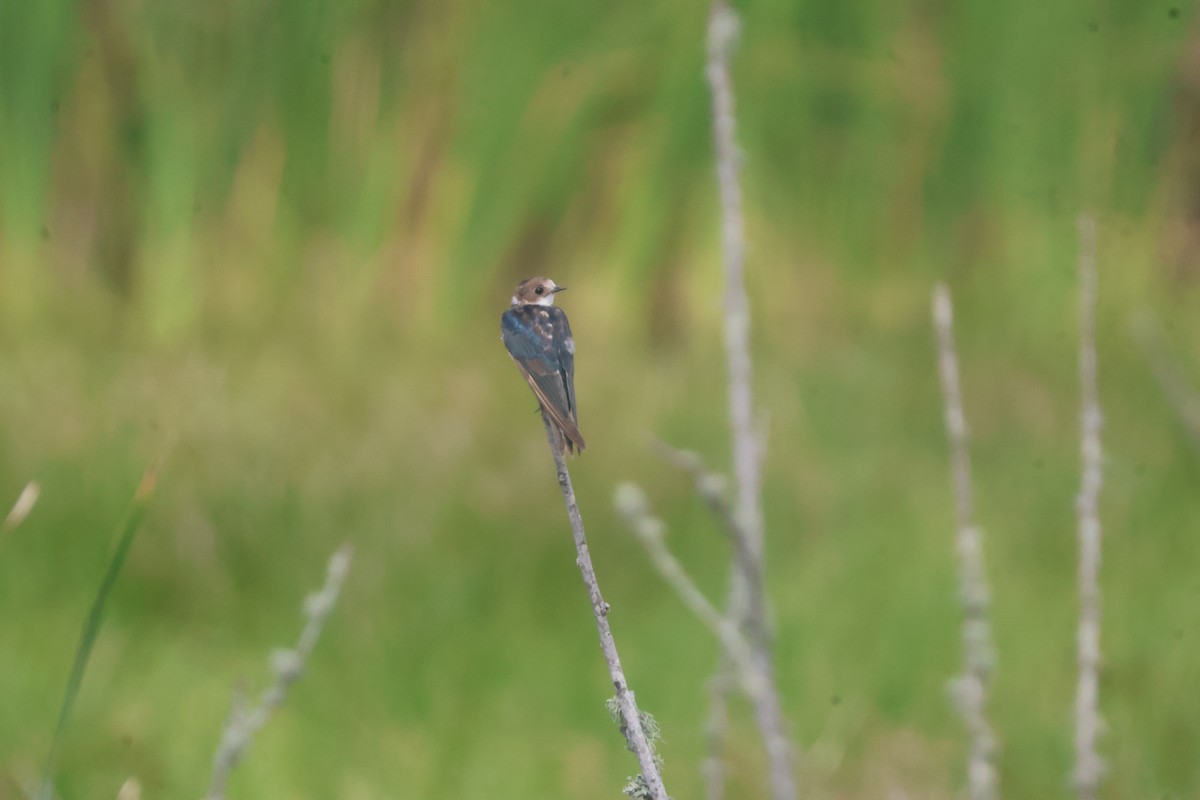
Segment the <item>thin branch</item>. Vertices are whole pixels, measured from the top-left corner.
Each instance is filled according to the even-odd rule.
[[[729,395],[736,496],[736,517],[747,548],[756,561],[761,562],[763,555],[763,521],[761,505],[761,465],[755,428],[752,392],[752,367],[749,347],[750,327],[749,303],[744,283],[745,240],[741,190],[738,176],[740,159],[735,139],[736,122],[729,62],[739,31],[738,17],[724,0],[716,0],[711,6],[708,27],[708,52],[707,75],[711,91],[715,157],[721,209],[721,229],[725,274],[725,338],[729,377]],[[738,620],[750,626],[754,638],[766,638],[761,619],[755,619],[744,584],[732,597]]]
[[[256,706],[246,710],[242,691],[235,692],[231,712],[214,756],[210,785],[206,795],[207,800],[223,800],[230,773],[244,755],[256,733],[266,724],[273,712],[284,703],[289,689],[301,676],[326,621],[335,605],[351,561],[351,547],[344,543],[332,556],[328,564],[326,580],[322,588],[307,598],[304,607],[306,622],[294,650],[277,650],[272,655],[272,664],[276,681],[262,693]]]
[[[646,549],[655,567],[692,613],[713,633],[739,669],[739,675],[748,685],[748,694],[761,694],[762,677],[756,665],[751,645],[739,629],[708,600],[666,546],[663,533],[663,522],[650,514],[644,492],[635,485],[627,483],[617,487],[615,498],[616,508]]]
[[[656,568],[689,609],[716,637],[735,668],[740,684],[751,702],[768,754],[772,772],[770,776],[773,788],[787,787],[795,797],[795,788],[790,770],[791,744],[787,737],[779,698],[752,645],[737,626],[707,599],[667,548],[663,537],[664,524],[650,513],[646,499],[640,488],[632,484],[623,484],[617,488],[615,500],[617,509],[643,544]],[[775,773],[777,763],[786,767],[782,774]]]
[[[656,448],[665,459],[691,476],[697,493],[720,523],[733,549],[737,567],[747,581],[747,587],[751,604],[756,608],[764,603],[761,566],[748,546],[747,536],[743,532],[725,495],[727,481],[723,476],[709,470],[700,455],[692,451],[678,449],[660,440],[655,443]]]
[[[705,784],[706,800],[723,800],[725,780],[725,739],[728,723],[728,697],[732,690],[733,676],[733,666],[729,657],[723,649],[716,673],[709,681],[710,705],[704,728],[707,744],[707,753],[701,765],[701,774]]]
[[[750,347],[750,312],[744,277],[746,245],[737,148],[735,106],[729,63],[739,32],[739,19],[726,0],[713,0],[708,20],[706,73],[711,92],[714,151],[721,212],[721,233],[725,279],[725,340],[729,374],[729,394],[734,474],[737,487],[735,505],[737,525],[754,570],[735,565],[730,583],[728,618],[745,632],[753,648],[759,673],[779,706],[769,647],[770,636],[765,601],[760,590],[755,597],[753,575],[763,575],[764,539],[761,482],[762,461],[754,417]],[[773,800],[793,800],[797,795],[792,770],[793,748],[787,745],[780,718],[774,725],[759,712],[760,731],[768,751]],[[722,791],[709,785],[709,798],[720,798]]]
[[[758,607],[764,604],[761,567],[748,547],[747,540],[726,497],[726,478],[709,470],[698,453],[677,448],[657,439],[654,446],[665,459],[691,476],[697,493],[718,521],[733,549],[735,560],[735,575],[741,575],[750,607]],[[728,696],[736,684],[733,674],[734,665],[724,649],[709,687],[709,709],[704,728],[707,741],[707,754],[701,766],[707,800],[723,800],[725,783],[725,739],[728,722]],[[760,455],[765,451],[759,446]]]
[[[1080,612],[1077,640],[1079,672],[1075,708],[1075,755],[1074,782],[1080,800],[1095,800],[1105,767],[1095,745],[1104,725],[1098,710],[1098,671],[1101,658],[1100,639],[1101,598],[1099,583],[1101,556],[1101,531],[1098,504],[1102,481],[1101,412],[1097,377],[1096,314],[1098,287],[1096,260],[1096,224],[1091,216],[1082,216],[1078,221],[1079,244],[1079,314],[1080,358],[1079,365],[1081,416],[1080,424],[1082,469],[1081,486],[1077,501],[1079,552],[1079,590]]]
[[[998,796],[994,735],[986,713],[987,695],[994,664],[994,656],[989,617],[989,590],[987,585],[981,529],[975,524],[965,414],[963,408],[957,356],[954,339],[952,302],[947,287],[940,283],[934,289],[932,311],[938,350],[938,361],[945,412],[945,421],[951,452],[951,470],[956,502],[957,521],[956,548],[958,556],[960,601],[963,609],[962,642],[964,662],[963,674],[952,682],[951,688],[955,703],[970,737],[970,753],[968,761],[968,795],[971,800],[992,800]]]
[[[654,751],[647,738],[633,692],[629,688],[619,657],[608,619],[610,607],[602,597],[593,566],[582,520],[563,453],[557,439],[557,430],[544,411],[542,416],[550,449],[555,462],[557,478],[563,496],[577,551],[577,564],[588,592],[599,635],[601,650],[609,671],[623,723],[622,727],[630,748],[637,757],[646,786],[653,800],[668,800]]]

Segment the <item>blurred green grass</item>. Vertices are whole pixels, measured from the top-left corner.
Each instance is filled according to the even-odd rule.
[[[518,278],[546,272],[561,282],[578,343],[582,422],[592,448],[572,468],[623,659],[640,700],[663,724],[668,785],[679,798],[698,795],[705,685],[716,647],[661,584],[609,508],[617,481],[639,480],[670,527],[673,547],[713,597],[722,594],[728,553],[698,500],[645,446],[655,435],[727,463],[716,216],[703,71],[704,8],[695,5],[482,3],[52,3],[0,5],[0,502],[35,477],[44,486],[39,506],[0,546],[0,798],[39,774],[78,631],[113,544],[107,538],[145,465],[168,435],[179,439],[150,516],[114,591],[62,757],[63,796],[110,796],[132,774],[152,797],[198,796],[236,679],[265,680],[267,652],[295,638],[301,601],[339,541],[352,540],[358,555],[341,603],[303,681],[233,777],[235,797],[614,797],[633,766],[602,706],[608,691],[533,403],[497,341],[497,318]],[[1103,708],[1109,797],[1185,797],[1200,791],[1195,572],[1200,464],[1126,331],[1135,310],[1155,308],[1192,371],[1200,330],[1196,270],[1164,256],[1190,187],[1177,159],[1191,145],[1185,59],[1193,21],[1166,3],[858,3],[747,1],[736,74],[750,242],[757,400],[770,418],[766,507],[780,679],[814,797],[951,796],[961,783],[963,737],[943,690],[959,663],[950,493],[927,307],[934,279],[954,287],[981,523],[986,528],[999,660],[993,707],[1007,797],[1065,796],[1072,746],[1076,453],[1074,214],[1088,206],[1101,221],[1100,355],[1106,443]],[[761,797],[761,757],[745,718],[732,745],[733,797]]]

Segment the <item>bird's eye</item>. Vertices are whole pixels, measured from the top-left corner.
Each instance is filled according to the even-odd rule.
[[[542,295],[544,292],[544,288],[542,287],[537,287],[539,288],[535,289],[535,293],[538,295]]]

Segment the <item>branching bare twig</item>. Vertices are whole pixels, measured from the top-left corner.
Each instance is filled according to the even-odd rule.
[[[1079,301],[1081,433],[1082,477],[1077,503],[1079,548],[1079,572],[1078,681],[1075,706],[1075,755],[1074,782],[1080,800],[1096,800],[1104,767],[1095,745],[1103,727],[1098,708],[1098,671],[1101,658],[1100,639],[1101,600],[1099,582],[1101,555],[1101,532],[1098,503],[1102,480],[1101,415],[1097,373],[1096,329],[1097,279],[1095,220],[1083,215],[1078,222],[1079,244]]]
[[[764,603],[761,566],[752,552],[725,495],[727,481],[724,477],[709,470],[700,455],[692,451],[678,449],[662,441],[656,441],[655,446],[666,460],[691,475],[697,493],[720,523],[733,549],[736,566],[746,580],[749,599],[753,606],[758,607]]]
[[[734,665],[739,682],[751,702],[760,730],[771,734],[764,742],[770,759],[788,760],[791,746],[784,732],[783,716],[778,697],[762,668],[752,645],[729,617],[721,613],[702,593],[668,549],[663,536],[663,523],[651,514],[643,492],[634,484],[623,484],[617,488],[615,500],[616,508],[645,547],[654,565],[691,611],[715,636]]]
[[[652,563],[689,609],[715,636],[737,665],[740,678],[747,687],[747,694],[762,695],[762,676],[757,668],[752,647],[741,631],[707,599],[668,549],[664,540],[663,522],[650,513],[644,493],[635,485],[627,483],[617,487],[614,505],[649,553]]]
[[[223,800],[229,775],[245,753],[257,731],[267,722],[271,715],[284,701],[291,685],[301,676],[326,620],[335,605],[351,560],[351,547],[345,543],[333,555],[328,564],[326,581],[322,589],[308,597],[304,605],[305,625],[294,649],[276,651],[272,656],[272,664],[275,674],[275,682],[262,693],[256,706],[246,710],[241,692],[236,692],[231,712],[215,754],[207,800]]]
[[[638,759],[645,785],[652,800],[668,800],[653,748],[647,739],[633,692],[628,686],[608,620],[609,605],[602,597],[593,566],[583,524],[562,450],[557,443],[556,429],[544,411],[542,415],[550,448],[555,461],[557,478],[563,496],[577,551],[577,564],[588,592],[599,635],[602,653],[609,670],[622,720],[622,729],[625,734],[630,748]]]
[[[736,519],[747,548],[757,561],[761,561],[763,550],[763,528],[761,504],[761,465],[757,450],[752,393],[752,371],[749,347],[750,319],[749,303],[744,283],[745,241],[741,191],[738,176],[740,158],[735,139],[736,122],[729,59],[738,35],[739,20],[725,0],[715,0],[711,6],[708,29],[708,54],[707,73],[713,100],[714,147],[721,208],[721,228],[725,273],[725,337],[729,375],[730,410],[733,445],[734,472],[737,484]],[[765,630],[753,630],[762,620],[753,620],[744,585],[735,595],[737,616],[752,629],[753,638],[765,637]]]
[[[964,673],[951,684],[953,698],[970,736],[970,754],[968,764],[968,795],[971,800],[992,800],[998,796],[996,769],[994,763],[995,739],[986,713],[987,693],[994,662],[989,616],[989,592],[985,572],[981,530],[975,525],[966,425],[953,332],[953,311],[949,290],[940,283],[934,290],[932,312],[937,342],[939,370],[945,410],[945,422],[951,450],[951,469],[956,500],[957,522],[956,548],[958,554],[960,598],[964,616],[962,631]]]
[[[725,280],[725,338],[729,375],[729,391],[734,474],[737,487],[735,506],[736,529],[755,569],[749,571],[735,563],[730,582],[728,617],[745,635],[753,648],[758,671],[774,699],[772,706],[780,708],[769,647],[770,633],[764,597],[753,590],[754,577],[763,575],[764,541],[761,483],[762,462],[754,417],[750,348],[750,309],[744,281],[746,243],[741,194],[733,88],[730,73],[730,58],[738,36],[739,19],[726,0],[713,0],[708,20],[706,73],[711,92],[715,160],[721,212],[721,232]],[[788,745],[781,715],[773,720],[761,713],[757,715],[761,734],[768,751],[770,781],[773,800],[794,800],[797,794],[791,767],[795,749]],[[719,689],[728,682],[720,679],[728,667],[723,656],[714,690],[714,703],[724,704]],[[710,731],[710,762],[719,756],[720,739]],[[724,788],[710,783],[706,792],[711,800],[720,800]],[[726,716],[715,708],[709,719],[713,724]],[[706,771],[711,777],[720,774],[710,766]]]
[[[740,575],[744,581],[747,602],[752,608],[764,603],[761,567],[749,547],[725,494],[727,481],[724,477],[710,471],[697,453],[676,448],[658,439],[654,445],[665,459],[691,475],[698,494],[718,520],[732,547],[735,559],[735,576]],[[723,800],[725,780],[724,756],[726,731],[728,724],[728,695],[735,688],[734,665],[727,651],[723,647],[715,673],[709,684],[709,710],[704,728],[708,746],[701,770],[708,800]]]

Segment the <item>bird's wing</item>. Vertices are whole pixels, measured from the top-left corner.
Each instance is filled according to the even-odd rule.
[[[567,438],[569,450],[572,445],[580,451],[585,450],[586,444],[574,418],[563,409],[562,377],[558,374],[543,375],[538,372],[540,361],[523,362],[518,360],[518,365],[523,375],[538,399],[541,406]]]
[[[573,346],[570,342],[570,330],[560,309],[546,309],[557,314],[520,313],[525,309],[509,309],[502,318],[502,340],[542,406],[571,443],[581,451],[586,447],[576,421],[575,396],[573,382]]]
[[[550,307],[550,323],[553,329],[552,344],[568,405],[568,409],[572,420],[577,422],[578,418],[574,381],[574,343],[567,317],[561,309]]]

